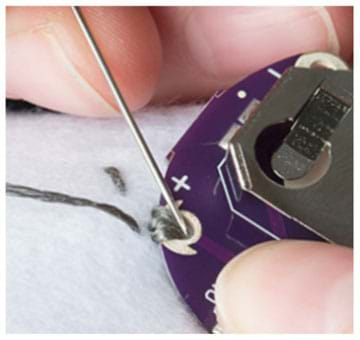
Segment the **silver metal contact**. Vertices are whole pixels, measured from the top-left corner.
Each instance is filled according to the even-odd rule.
[[[179,229],[170,210],[167,206],[160,206],[153,209],[151,222],[149,228],[150,233],[153,240],[161,244],[173,252],[183,255],[196,255],[197,251],[190,246],[194,244],[200,239],[202,232],[201,222],[192,212],[184,210],[180,210],[186,223],[188,229],[186,235],[179,233]],[[178,208],[181,205],[182,201],[177,201]]]
[[[349,70],[349,67],[344,60],[337,56],[333,54],[325,52],[315,52],[311,53],[307,53],[300,56],[295,63],[295,67],[308,68],[326,68],[334,70]]]

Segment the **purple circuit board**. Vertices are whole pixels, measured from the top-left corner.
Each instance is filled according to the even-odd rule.
[[[168,155],[170,163],[166,175],[166,180],[176,200],[182,200],[181,209],[188,210],[197,216],[202,226],[202,235],[199,241],[191,247],[198,252],[192,256],[179,255],[163,247],[163,251],[170,275],[180,294],[207,330],[211,331],[217,322],[214,312],[214,283],[223,266],[236,255],[255,244],[269,240],[290,238],[301,239],[321,240],[321,238],[299,224],[250,194],[241,190],[239,184],[235,182],[234,172],[228,152],[220,146],[220,142],[233,126],[241,127],[255,107],[264,97],[284,71],[295,63],[298,55],[273,64],[242,80],[230,89],[216,93],[208,103],[201,114]]]

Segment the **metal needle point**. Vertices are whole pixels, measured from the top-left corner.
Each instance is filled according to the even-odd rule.
[[[80,26],[106,80],[120,110],[123,114],[137,143],[140,148],[147,163],[159,187],[164,198],[176,220],[186,236],[187,234],[187,230],[185,222],[176,204],[175,200],[168,187],[152,154],[142,134],[129,109],[108,67],[84,18],[79,7],[80,6],[71,6],[74,14]]]

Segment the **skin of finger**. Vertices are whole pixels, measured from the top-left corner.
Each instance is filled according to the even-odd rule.
[[[338,36],[340,47],[341,56],[348,62],[351,64],[353,59],[353,6],[330,6],[326,8],[331,18]]]
[[[232,333],[348,333],[352,331],[353,317],[353,257],[351,249],[326,243],[303,241],[272,241],[251,248],[235,258],[227,264],[218,277],[215,287],[216,312],[219,325],[225,332]]]
[[[299,53],[317,50],[339,52],[347,59],[352,52],[352,8],[332,8],[330,12],[324,7],[243,7],[157,7],[150,9],[158,25],[163,45],[163,57],[164,63],[161,71],[160,82],[154,101],[179,101],[183,99],[206,97],[213,94],[216,90],[229,87],[245,75],[253,72],[277,60]]]
[[[6,20],[7,78],[7,96],[23,99],[60,111],[84,115],[110,115],[118,111],[113,97],[73,14],[69,7],[8,7]],[[161,46],[155,23],[147,8],[139,7],[83,7],[82,10],[98,45],[131,109],[136,109],[145,105],[153,95],[159,76],[161,61]]]

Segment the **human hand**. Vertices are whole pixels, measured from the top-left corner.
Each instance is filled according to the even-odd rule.
[[[228,87],[241,77],[275,61],[293,54],[316,50],[339,52],[347,61],[352,59],[352,7],[288,7],[284,8],[262,7],[84,7],[83,12],[96,39],[131,109],[136,110],[151,102],[168,103],[209,97],[215,90]],[[7,97],[26,100],[54,110],[86,116],[110,116],[116,114],[116,105],[105,81],[69,7],[8,7],[7,12],[7,35],[6,42],[7,64]]]
[[[313,7],[264,8],[250,7],[213,8],[209,7],[112,7],[84,7],[83,12],[102,51],[131,109],[135,110],[151,102],[167,103],[209,97],[216,89],[228,87],[242,76],[289,55],[316,50],[338,53],[348,62],[352,57],[352,9],[348,7],[317,8]],[[297,241],[281,241],[259,245],[240,255],[225,267],[216,284],[217,313],[221,327],[228,332],[350,332],[352,328],[352,251],[346,248],[320,243]],[[116,105],[104,79],[69,7],[15,7],[7,9],[7,37],[6,42],[7,64],[7,97],[20,98],[54,110],[86,116],[110,116],[116,113]]]
[[[353,326],[353,254],[351,249],[327,243],[289,240],[265,242],[249,249],[235,258],[226,265],[218,277],[215,287],[216,310],[219,324],[224,332],[237,333],[351,333]]]

